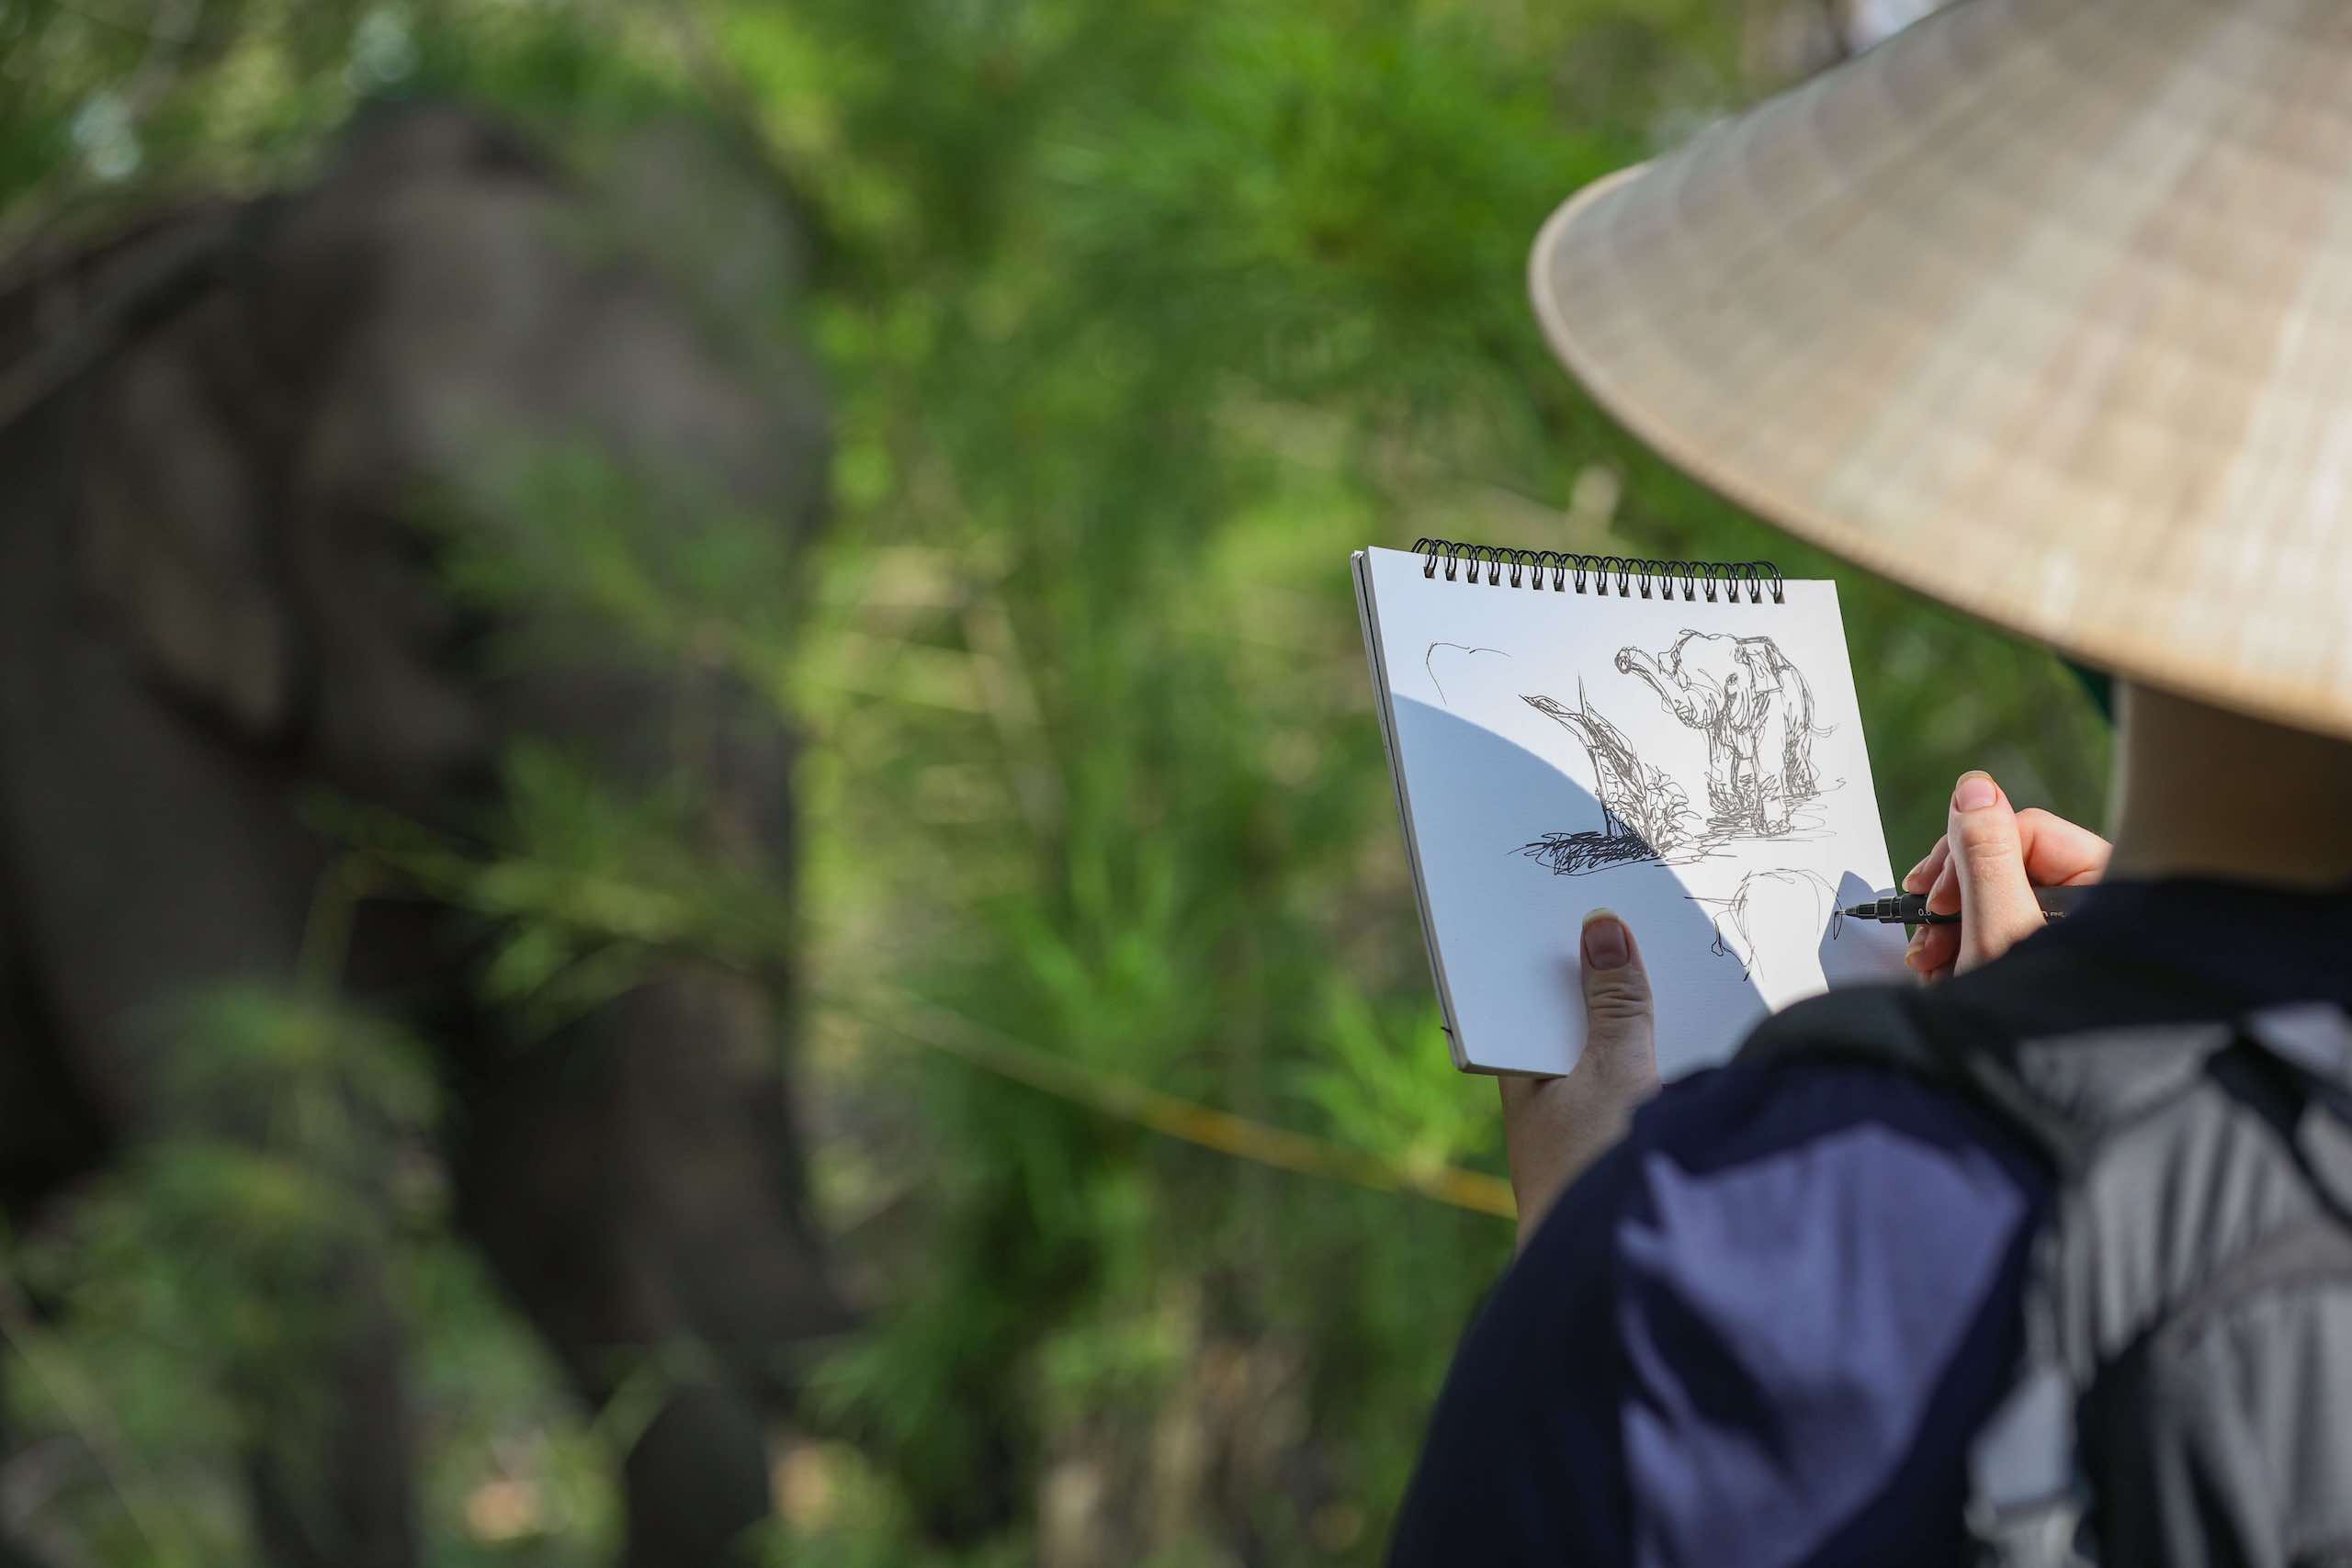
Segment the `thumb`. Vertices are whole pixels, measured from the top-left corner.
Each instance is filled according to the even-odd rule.
[[[1581,971],[1587,1017],[1586,1043],[1573,1077],[1588,1077],[1595,1085],[1634,1096],[1644,1095],[1657,1081],[1654,1044],[1654,1007],[1648,976],[1628,925],[1609,909],[1596,909],[1586,917],[1580,938]]]
[[[1949,818],[1950,868],[1962,920],[1954,969],[1962,973],[1987,962],[2045,924],[2027,874],[2017,820],[2008,800],[1987,773],[1973,772],[1962,775],[1955,788]]]

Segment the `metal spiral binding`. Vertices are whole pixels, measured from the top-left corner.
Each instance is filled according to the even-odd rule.
[[[1425,555],[1424,578],[1435,578],[1442,566],[1445,580],[1501,586],[1507,574],[1509,587],[1543,591],[1548,571],[1551,591],[1578,592],[1609,596],[1613,582],[1616,596],[1673,599],[1678,587],[1684,601],[1736,602],[1743,592],[1751,604],[1761,603],[1768,592],[1773,604],[1785,604],[1785,579],[1770,560],[1726,563],[1593,555],[1476,545],[1424,536],[1413,545],[1414,552]]]

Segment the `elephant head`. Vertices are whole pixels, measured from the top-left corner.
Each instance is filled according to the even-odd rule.
[[[79,567],[87,592],[160,688],[253,745],[299,749],[306,767],[351,794],[433,816],[519,731],[591,749],[637,776],[657,771],[667,724],[653,710],[685,694],[658,688],[593,637],[569,637],[557,690],[538,675],[503,684],[473,679],[480,622],[451,604],[437,559],[452,537],[524,547],[533,528],[561,541],[563,527],[518,493],[516,474],[537,455],[594,453],[670,527],[690,532],[718,511],[765,517],[786,536],[809,530],[821,510],[829,442],[814,374],[788,347],[752,353],[698,318],[680,258],[653,253],[630,231],[684,232],[683,223],[634,224],[626,186],[583,192],[503,127],[451,107],[389,110],[356,132],[315,189],[230,218],[214,276],[105,370],[91,409],[93,461],[82,479]],[[707,239],[745,257],[787,251],[790,238],[772,217]],[[526,631],[540,652],[559,641],[541,625]]]
[[[1619,671],[1640,676],[1656,690],[1668,710],[1686,726],[1703,730],[1740,730],[1758,723],[1781,686],[1783,665],[1770,639],[1684,631],[1668,649],[1656,655],[1631,646],[1619,651],[1614,661]]]

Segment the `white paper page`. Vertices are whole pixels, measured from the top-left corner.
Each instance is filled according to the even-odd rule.
[[[1657,993],[1658,1067],[1668,1078],[1724,1059],[1763,1014],[1834,985],[1903,976],[1903,929],[1835,915],[1892,883],[1833,582],[1790,581],[1784,603],[1643,598],[1538,589],[1425,577],[1422,555],[1373,548],[1362,559],[1400,800],[1458,1065],[1479,1070],[1566,1073],[1583,1043],[1578,929],[1589,909],[1609,907],[1634,929]]]

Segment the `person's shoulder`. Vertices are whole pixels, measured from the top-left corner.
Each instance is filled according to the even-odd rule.
[[[1799,1001],[1762,1019],[1747,1034],[1735,1061],[1742,1066],[1780,1064],[1903,1066],[1911,1062],[1931,1014],[1949,1010],[1937,988],[1890,983],[1839,987]]]
[[[1913,1005],[1893,994],[1858,1008],[1850,992],[1797,1005],[1767,1022],[1784,1048],[1751,1054],[1670,1083],[1636,1113],[1615,1158],[1623,1169],[1592,1190],[1563,1228],[1623,1230],[1630,1223],[1673,1251],[1679,1233],[1702,1254],[1745,1247],[1742,1237],[1785,1235],[1792,1225],[1846,1239],[1861,1251],[1906,1247],[1922,1227],[1952,1224],[1956,1210],[1973,1211],[2004,1229],[2034,1206],[2048,1182],[2041,1165],[2020,1138],[1954,1086],[1907,1069],[1892,1055],[1854,1048],[1879,1008]]]
[[[1909,1066],[1904,1043],[1917,1029],[1907,1010],[1917,1004],[1892,987],[1878,996],[1850,991],[1808,999],[1765,1021],[1736,1060],[1671,1083],[1634,1117],[1630,1142],[1663,1156],[1702,1156],[1717,1166],[1804,1148],[1819,1154],[1844,1144],[1865,1164],[1887,1149],[1890,1140],[1924,1141],[1943,1149],[1979,1145],[2008,1154],[2015,1140],[1954,1085]]]
[[[1958,1496],[1942,1469],[2000,1386],[2014,1316],[2015,1261],[2039,1205],[2034,1172],[1969,1105],[1933,1084],[1883,1066],[1793,1059],[1784,1063],[1737,1062],[1674,1081],[1636,1113],[1624,1139],[1567,1190],[1488,1302],[1457,1360],[1430,1443],[1450,1475],[1476,1474],[1482,1509],[1499,1487],[1545,1549],[1518,1556],[1616,1558],[1624,1540],[1677,1540],[1676,1561],[1756,1561],[1744,1535],[1760,1521],[1815,1539],[1826,1519],[1883,1518],[1862,1501],[1882,1493],[1896,1500],[1892,1518],[1954,1514]],[[1610,1551],[1550,1551],[1558,1540],[1616,1543]],[[1436,1540],[1439,1514],[1422,1508],[1416,1540]]]
[[[1538,1236],[1531,1258],[1553,1244],[1564,1261],[1581,1251],[1618,1345],[1626,1493],[1634,1502],[1630,1534],[1673,1541],[1677,1561],[1802,1560],[1815,1555],[1829,1519],[1859,1532],[1847,1560],[1889,1561],[1910,1519],[1957,1519],[1959,1458],[2014,1356],[2020,1262],[2047,1195],[2046,1178],[1998,1124],[1945,1086],[1881,1061],[1802,1055],[1739,1061],[1670,1084],[1634,1120],[1601,1210],[1563,1217],[1558,1237]],[[1842,1006],[1821,1026],[1794,1008],[1778,1026],[1803,1033],[1854,1022]]]

